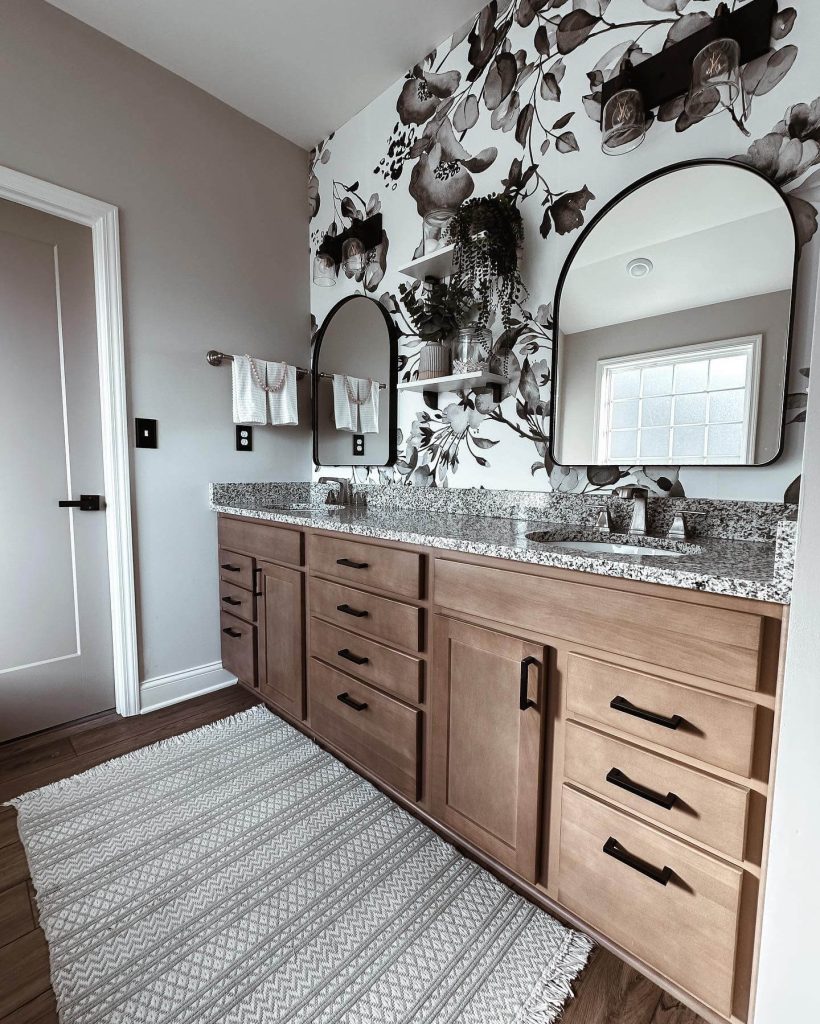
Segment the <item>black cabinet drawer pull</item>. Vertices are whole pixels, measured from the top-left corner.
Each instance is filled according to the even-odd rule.
[[[231,627],[223,628],[222,632],[233,638],[238,638],[242,636],[241,632]]]
[[[684,720],[680,715],[674,715],[667,717],[654,712],[637,707],[625,698],[617,695],[610,703],[610,708],[617,711],[645,720],[657,725],[674,730],[678,729]]]
[[[603,852],[665,887],[672,877],[672,869],[667,866],[658,868],[625,850],[614,837],[609,837],[602,848]]]
[[[230,596],[226,596],[222,598],[223,603],[226,603],[233,606],[237,606],[242,604],[242,601]]]
[[[367,617],[369,613],[365,610],[358,610],[345,603],[337,606],[337,610],[344,613],[358,618]]]
[[[337,655],[357,665],[364,665],[369,663],[369,659],[366,657],[361,657],[352,653],[348,648],[338,650]]]
[[[232,572],[241,572],[241,567],[228,563],[224,563],[226,564],[221,564],[221,569]]]
[[[634,782],[614,766],[606,775],[606,781],[629,792],[666,809],[671,809],[677,801],[678,797],[674,793],[670,792],[664,795]]]
[[[536,702],[529,699],[528,694],[529,670],[530,665],[539,665],[538,659],[529,655],[520,661],[520,680],[519,705],[521,712],[536,706]]]
[[[365,562],[358,562],[345,558],[341,558],[336,561],[337,565],[343,566],[354,569],[361,570],[367,569],[369,567],[369,563]]]
[[[358,712],[365,710],[369,705],[365,702],[360,702],[351,697],[346,691],[337,695],[337,700],[350,707]]]

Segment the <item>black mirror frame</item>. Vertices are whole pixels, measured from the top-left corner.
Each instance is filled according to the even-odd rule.
[[[358,292],[344,297],[332,307],[325,317],[315,336],[311,356],[311,386],[313,449],[313,461],[316,468],[325,465],[319,460],[318,441],[318,410],[319,356],[324,335],[335,314],[349,301],[365,299],[375,304],[382,313],[387,330],[389,347],[389,379],[386,383],[389,403],[388,422],[389,439],[388,460],[378,466],[393,466],[397,460],[397,405],[398,349],[399,331],[389,312],[380,301],[370,296]],[[363,464],[350,464],[354,469]]]
[[[800,248],[799,236],[795,216],[782,190],[765,174],[756,168],[731,159],[721,158],[699,158],[667,165],[638,179],[620,192],[603,206],[584,229],[572,247],[562,267],[556,288],[553,305],[553,338],[551,364],[548,455],[555,465],[566,466],[555,458],[554,444],[557,389],[557,373],[559,324],[561,294],[573,261],[587,238],[601,220],[617,205],[649,182],[686,168],[705,165],[730,166],[750,173],[765,181],[779,196],[790,217],[794,234],[794,256],[792,278],[792,286],[784,381],[783,410],[779,447],[775,455],[765,463],[741,466],[737,464],[710,464],[706,466],[687,466],[688,469],[700,469],[741,468],[752,469],[770,465],[778,460],[783,454],[787,413],[787,397],[791,366]],[[662,464],[648,462],[649,466]]]

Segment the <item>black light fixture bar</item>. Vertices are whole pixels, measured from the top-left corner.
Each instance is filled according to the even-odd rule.
[[[653,109],[687,92],[690,84],[694,57],[709,43],[717,39],[727,37],[735,39],[740,44],[742,65],[767,53],[771,47],[771,33],[772,21],[778,9],[777,0],[752,0],[736,10],[717,16],[711,24],[604,83],[602,87],[602,110],[608,100],[619,91],[628,87],[640,90],[646,110]]]
[[[350,227],[343,232],[334,236],[327,233],[317,251],[328,254],[338,266],[342,260],[342,248],[345,241],[352,238],[360,240],[367,251],[374,248],[380,243],[382,234],[382,213],[377,213],[363,220],[354,220]]]

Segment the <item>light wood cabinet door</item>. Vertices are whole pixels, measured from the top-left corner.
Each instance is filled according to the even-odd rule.
[[[437,615],[434,632],[434,677],[432,687],[432,797],[434,814],[446,824],[528,880],[535,881],[539,834],[539,806],[546,683],[546,652],[542,646]]]
[[[295,718],[304,719],[305,693],[304,609],[304,576],[297,570],[262,562],[258,564],[260,587],[259,598],[261,602],[259,642],[259,689],[270,701]]]

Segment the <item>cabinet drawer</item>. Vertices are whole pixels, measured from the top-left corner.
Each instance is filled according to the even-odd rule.
[[[226,580],[220,579],[220,606],[222,610],[250,622],[254,622],[256,618],[256,596],[253,591],[249,591]]]
[[[598,793],[608,800],[636,811],[735,858],[743,859],[749,790],[575,723],[568,722],[565,731],[565,755],[564,772],[567,779]]]
[[[230,582],[236,586],[250,590],[254,590],[254,558],[230,550],[219,548],[220,579]]]
[[[220,617],[221,633],[222,665],[225,669],[234,674],[244,683],[257,686],[257,658],[256,627],[245,622],[229,614],[223,612]]]
[[[578,583],[441,559],[436,560],[433,597],[437,606],[580,643],[647,662],[750,689],[757,687],[763,621],[760,615],[645,594],[624,591],[593,584]]]
[[[220,516],[218,530],[220,546],[251,555],[263,560],[299,565],[303,564],[303,534],[296,529],[289,529],[262,523],[251,523]]]
[[[339,669],[350,673],[408,702],[415,703],[422,699],[422,663],[419,659],[403,654],[375,641],[358,636],[314,617],[311,621],[310,642],[311,654]]]
[[[567,708],[569,712],[641,738],[745,776],[750,774],[754,738],[755,706],[746,702],[710,693],[578,655],[569,655],[567,671]]]
[[[340,626],[364,633],[411,650],[420,650],[421,617],[422,612],[419,608],[388,599],[375,596],[352,588],[316,578],[310,578],[310,602],[311,612]]]
[[[310,723],[315,732],[370,770],[379,778],[413,800],[418,798],[420,712],[311,658],[309,678],[309,711]]]
[[[414,553],[362,542],[341,539],[314,534],[309,537],[309,561],[311,571],[390,592],[402,597],[420,598],[422,594],[421,556]]]
[[[563,790],[559,874],[559,901],[584,920],[727,1017],[731,1013],[737,925],[742,878],[742,871],[565,786]],[[638,869],[660,872],[668,868],[668,884],[663,884]],[[610,850],[615,840],[614,851],[631,863],[626,863],[604,852],[605,845]]]

